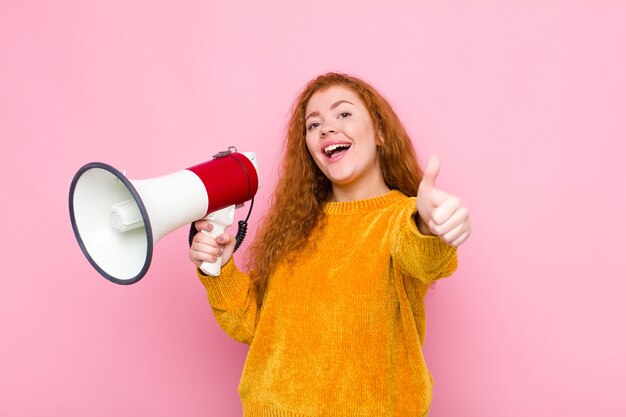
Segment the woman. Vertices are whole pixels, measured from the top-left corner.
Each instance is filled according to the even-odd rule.
[[[198,272],[219,325],[233,338],[250,345],[239,389],[245,416],[418,416],[427,415],[432,396],[432,379],[421,352],[425,333],[424,297],[430,283],[452,274],[457,266],[456,248],[470,235],[469,213],[459,198],[435,188],[440,161],[432,157],[423,176],[407,133],[388,102],[367,83],[348,75],[329,73],[312,80],[297,99],[289,125],[281,174],[269,210],[250,248],[250,275],[241,272],[231,259],[235,241],[228,233],[213,239],[199,232],[193,239],[189,257],[196,266],[223,256],[221,277],[210,277]],[[198,221],[195,229],[212,229],[207,221]]]

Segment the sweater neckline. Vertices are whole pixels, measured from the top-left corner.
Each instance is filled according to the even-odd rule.
[[[392,190],[387,193],[379,196],[367,199],[344,202],[326,202],[323,208],[324,213],[329,214],[352,214],[369,212],[388,207],[392,204],[404,199],[407,198],[404,194],[397,190]]]

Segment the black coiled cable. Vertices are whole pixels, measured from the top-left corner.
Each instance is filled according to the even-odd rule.
[[[243,242],[246,236],[248,223],[247,222],[251,213],[254,201],[254,197],[251,200],[249,211],[247,216],[245,220],[240,220],[238,223],[238,230],[235,238],[236,242],[234,249],[235,253],[239,248]]]
[[[241,219],[238,223],[238,228],[236,236],[235,235],[236,243],[234,248],[234,252],[236,252],[239,248],[245,238],[247,231],[247,222],[242,220]]]

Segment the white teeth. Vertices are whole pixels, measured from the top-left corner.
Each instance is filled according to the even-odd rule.
[[[346,144],[335,144],[325,147],[323,151],[328,155],[330,155],[331,152],[339,148],[348,148],[352,145]]]

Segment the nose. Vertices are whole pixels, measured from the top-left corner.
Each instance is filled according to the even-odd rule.
[[[329,134],[333,134],[336,133],[336,129],[334,127],[325,125],[326,126],[322,126],[320,133],[321,136],[324,137]]]

